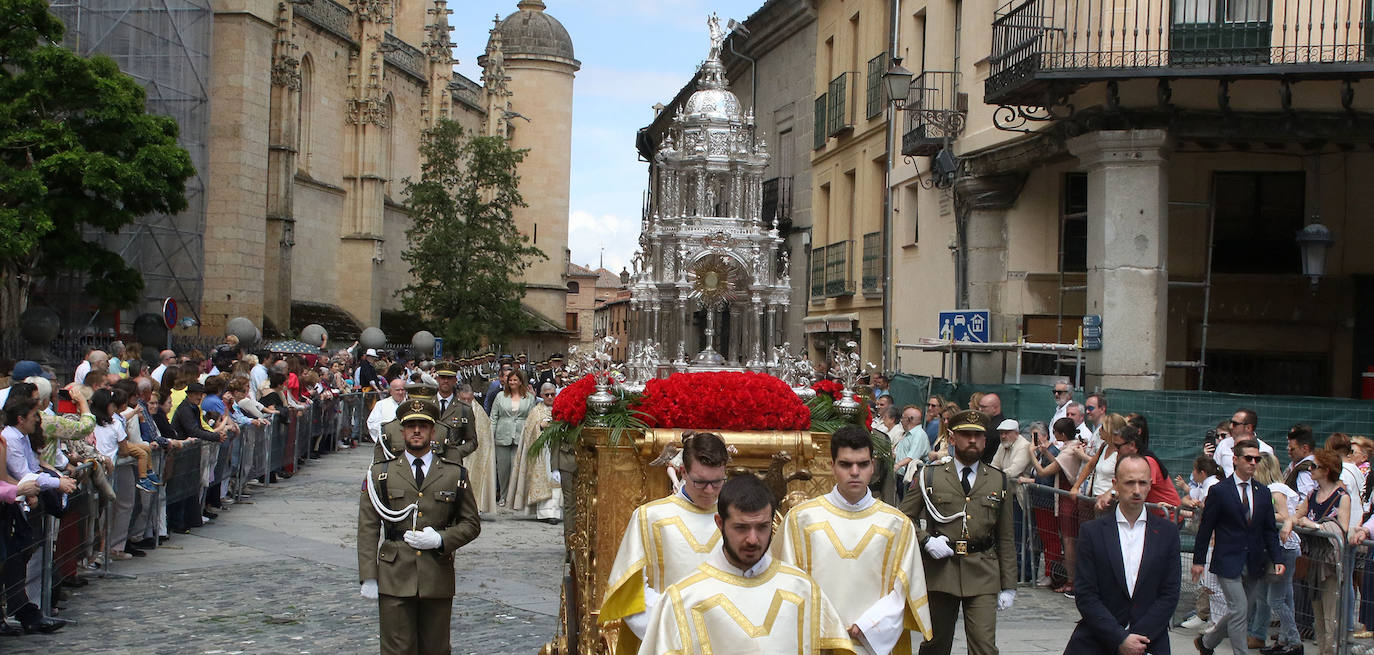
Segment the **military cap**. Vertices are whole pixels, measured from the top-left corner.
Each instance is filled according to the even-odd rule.
[[[413,398],[405,401],[399,409],[398,414],[402,423],[413,421],[424,421],[432,424],[435,423],[439,414],[438,409],[433,402],[426,398]]]
[[[432,399],[437,396],[438,390],[436,386],[422,383],[412,383],[405,386],[408,396],[423,399]]]
[[[954,415],[951,421],[951,431],[973,431],[986,433],[988,429],[987,425],[989,420],[987,416],[981,412],[976,410],[966,410]]]
[[[459,377],[458,369],[459,367],[457,363],[450,361],[441,361],[435,367],[435,375],[440,376]]]
[[[564,360],[562,353],[555,352],[549,359],[550,362],[560,362]]]

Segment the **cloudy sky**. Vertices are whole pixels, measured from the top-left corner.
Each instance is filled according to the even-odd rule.
[[[730,17],[742,21],[762,4],[764,0],[545,0],[549,12],[569,30],[581,66],[574,88],[569,246],[573,263],[596,268],[604,246],[604,266],[616,272],[627,266],[636,247],[647,166],[638,160],[634,145],[635,132],[653,119],[652,104],[667,103],[694,73],[709,46],[705,17],[714,10],[724,25]],[[493,16],[514,12],[516,0],[459,0],[450,2],[459,72],[474,80],[481,80],[476,58],[484,51]]]

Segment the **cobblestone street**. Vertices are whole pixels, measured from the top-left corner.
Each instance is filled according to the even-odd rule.
[[[314,460],[292,479],[255,491],[254,504],[230,507],[215,524],[173,538],[169,545],[145,558],[115,564],[114,573],[137,576],[132,580],[91,579],[91,585],[75,590],[68,609],[59,615],[78,622],[52,635],[34,635],[0,640],[0,650],[6,654],[51,653],[266,654],[376,653],[377,617],[376,606],[358,595],[354,541],[359,481],[370,450],[359,449]],[[562,560],[561,528],[503,513],[484,517],[482,536],[459,554],[459,597],[455,600],[452,629],[455,653],[479,655],[535,654],[555,631]],[[1060,653],[1078,616],[1072,601],[1047,591],[1022,589],[1013,609],[999,615],[998,645],[1004,653]],[[1175,651],[1187,652],[1192,634],[1174,633]],[[962,623],[957,628],[954,653],[965,652]]]
[[[8,638],[0,643],[0,653],[184,653],[237,654],[373,653],[377,651],[377,609],[358,594],[355,541],[358,496],[363,469],[372,450],[357,449],[314,460],[292,479],[254,491],[253,505],[231,506],[216,522],[189,535],[175,535],[168,545],[145,558],[116,563],[112,572],[137,576],[137,580],[93,580],[87,587],[75,590],[69,608],[59,615],[78,622],[54,634]],[[562,561],[561,528],[506,514],[484,517],[482,536],[458,553],[458,595],[453,608],[453,640],[455,654],[535,653],[555,631]]]

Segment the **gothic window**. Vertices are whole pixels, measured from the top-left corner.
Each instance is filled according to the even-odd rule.
[[[384,128],[381,135],[381,169],[386,179],[385,188],[388,195],[394,195],[393,186],[393,160],[395,137],[397,126],[395,119],[395,105],[393,96],[389,94],[385,98],[384,107],[385,117]]]
[[[308,55],[304,55],[300,63],[301,89],[297,107],[297,125],[296,134],[297,166],[299,171],[308,172],[310,167],[312,116],[314,105],[313,70],[313,59]]]

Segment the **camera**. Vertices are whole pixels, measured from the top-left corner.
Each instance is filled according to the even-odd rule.
[[[66,388],[62,388],[58,390],[58,396],[59,400],[71,402],[72,398],[70,390]]]
[[[1215,446],[1219,440],[1219,435],[1217,430],[1214,428],[1206,431],[1204,438],[1204,446],[1210,445]]]

